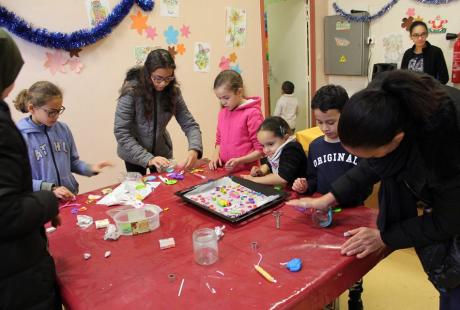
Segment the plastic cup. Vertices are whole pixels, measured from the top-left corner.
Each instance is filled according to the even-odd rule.
[[[322,227],[327,227],[331,225],[332,221],[333,213],[331,207],[326,210],[318,209],[314,209],[312,212],[312,220],[317,226]]]
[[[142,179],[142,175],[138,172],[127,172],[125,176],[125,180],[128,181],[140,181]]]
[[[174,172],[175,169],[177,164],[177,161],[173,159],[169,159],[169,163],[165,168],[165,172],[169,173]]]
[[[168,164],[166,165],[161,166],[161,167],[158,172],[162,173],[167,172],[165,173],[170,173],[174,172],[175,168],[176,168],[177,162],[175,159],[168,159]]]
[[[135,193],[135,188],[138,183],[142,183],[142,175],[138,172],[127,172],[124,178],[123,182],[125,190],[126,193],[133,194]]]
[[[193,231],[193,243],[194,257],[197,264],[204,265],[211,265],[215,263],[218,259],[218,239],[214,229],[204,228]]]

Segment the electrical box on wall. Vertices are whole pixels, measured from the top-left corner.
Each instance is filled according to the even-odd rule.
[[[325,74],[336,75],[368,76],[369,48],[369,22],[357,22],[347,21],[344,17],[337,15],[325,17],[324,42]],[[364,16],[369,14],[366,11],[361,13],[354,13],[355,16]]]

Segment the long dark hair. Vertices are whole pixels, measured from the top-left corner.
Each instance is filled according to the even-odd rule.
[[[172,56],[166,49],[156,49],[149,53],[143,66],[132,67],[127,73],[124,82],[120,91],[120,97],[130,93],[143,98],[145,113],[147,118],[151,118],[152,114],[153,104],[155,104],[156,96],[156,91],[151,78],[151,74],[159,68],[176,70],[176,66]],[[174,114],[175,112],[175,105],[178,94],[178,88],[179,86],[175,78],[164,89],[161,93],[165,96],[167,100],[163,100],[163,109]]]
[[[398,133],[404,132],[407,139],[414,139],[418,146],[428,168],[432,168],[442,173],[447,172],[446,168],[455,161],[452,154],[460,155],[460,134],[456,125],[455,112],[454,106],[443,85],[430,76],[405,70],[396,70],[382,73],[366,88],[353,95],[342,111],[338,126],[339,137],[342,143],[347,146],[365,148],[376,148],[388,144]]]

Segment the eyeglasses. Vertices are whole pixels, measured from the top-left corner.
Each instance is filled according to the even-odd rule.
[[[62,105],[60,109],[48,109],[41,107],[39,108],[41,109],[47,113],[48,117],[54,117],[61,114],[65,111],[65,107],[63,106]]]
[[[151,77],[152,81],[159,84],[163,82],[167,84],[168,84],[176,79],[175,78],[174,76],[165,77],[154,75],[152,73]]]
[[[427,32],[424,32],[419,34],[417,33],[411,34],[411,37],[415,39],[422,38],[428,37],[427,36]]]

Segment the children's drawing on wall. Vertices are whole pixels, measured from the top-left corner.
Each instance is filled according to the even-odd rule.
[[[194,63],[193,68],[194,66],[194,71],[201,72],[209,72],[210,64],[210,44],[205,42],[197,42],[195,43],[194,54]]]
[[[388,63],[397,63],[397,64],[401,63],[401,61],[403,53],[403,38],[401,34],[392,34],[385,36],[383,39],[384,54],[385,62]]]
[[[245,9],[240,9],[228,7],[226,9],[226,32],[225,41],[227,47],[242,47],[245,45],[246,37],[246,13]]]
[[[145,46],[134,47],[134,54],[136,62],[136,65],[143,65],[145,61],[148,54],[153,50],[159,48],[157,45],[157,47]]]
[[[448,21],[447,19],[443,19],[439,16],[441,15],[437,15],[435,19],[431,20],[430,19],[428,23],[429,25],[429,32],[432,33],[446,33],[447,30],[444,24],[448,23]]]
[[[69,70],[80,74],[84,66],[81,62],[79,57],[74,56],[70,57],[66,55],[60,50],[54,50],[51,52],[46,52],[46,59],[44,63],[44,67],[49,70],[52,75],[54,75],[58,72],[63,73],[67,73],[66,64],[71,69]]]
[[[160,16],[174,17],[178,17],[179,15],[179,0],[161,0],[160,3]]]
[[[105,20],[109,13],[109,5],[108,0],[87,0],[86,3],[86,7],[90,26],[93,27],[95,26],[104,20]]]

